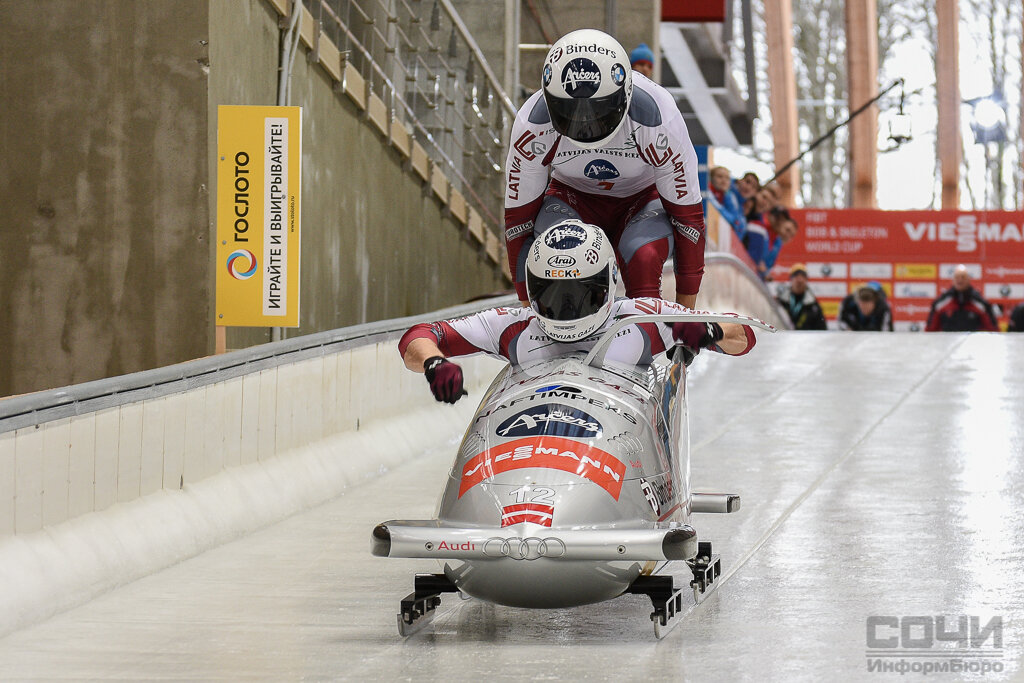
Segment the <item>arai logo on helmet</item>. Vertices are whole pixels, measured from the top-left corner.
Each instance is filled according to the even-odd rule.
[[[597,159],[587,164],[584,170],[585,177],[601,180],[608,180],[618,178],[620,174],[614,165],[603,159]]]
[[[587,238],[587,232],[580,226],[570,224],[552,228],[545,235],[544,242],[548,247],[556,249],[572,249],[584,243]]]
[[[574,257],[567,255],[556,255],[549,258],[547,262],[549,266],[559,268],[557,267],[565,268],[570,267],[576,264],[576,260]]]
[[[568,62],[561,75],[561,83],[567,94],[574,98],[589,98],[597,92],[601,84],[600,70],[592,60],[584,58],[577,58]]]

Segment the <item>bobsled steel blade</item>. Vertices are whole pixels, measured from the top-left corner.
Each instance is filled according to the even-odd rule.
[[[432,610],[419,617],[411,624],[405,621],[402,614],[397,614],[397,620],[399,635],[402,637],[408,637],[420,631],[427,626],[432,623],[436,614],[436,610]]]
[[[695,311],[690,313],[660,314],[637,316],[630,316],[618,319],[607,328],[584,360],[584,364],[598,368],[603,364],[606,353],[612,341],[622,328],[640,322],[661,322],[665,323],[686,322],[701,322],[728,323],[740,324],[759,328],[774,333],[777,329],[770,324],[752,317],[731,313],[719,313],[700,311]]]

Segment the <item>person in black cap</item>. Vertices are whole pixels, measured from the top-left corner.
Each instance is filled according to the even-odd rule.
[[[837,320],[839,329],[857,331],[893,331],[890,307],[880,291],[869,285],[864,285],[845,297],[841,304],[839,315]]]
[[[809,287],[806,268],[805,264],[799,263],[791,267],[788,286],[784,286],[778,296],[778,301],[788,313],[795,329],[800,330],[824,330],[828,328],[822,309]]]

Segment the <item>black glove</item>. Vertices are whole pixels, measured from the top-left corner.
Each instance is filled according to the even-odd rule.
[[[724,331],[718,323],[689,322],[673,323],[673,339],[692,350],[694,354],[699,353],[700,349],[712,346],[723,339]]]
[[[463,389],[463,373],[460,366],[447,360],[439,355],[426,359],[423,365],[427,381],[436,400],[453,404],[463,396],[469,393]]]

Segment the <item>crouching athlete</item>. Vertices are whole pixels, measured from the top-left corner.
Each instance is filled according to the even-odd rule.
[[[600,228],[569,218],[547,229],[531,246],[526,265],[526,282],[530,307],[494,308],[462,318],[414,325],[402,337],[398,348],[408,369],[425,373],[435,399],[453,404],[464,394],[462,368],[446,358],[483,352],[506,359],[515,366],[566,356],[576,351],[588,352],[597,342],[602,332],[617,319],[634,315],[638,321],[618,334],[607,349],[606,360],[635,365],[647,365],[679,341],[697,354],[702,347],[730,355],[744,355],[755,345],[755,336],[748,326],[731,323],[684,322],[680,323],[642,322],[645,315],[691,312],[685,306],[653,298],[614,298],[617,275],[616,255],[607,237]],[[570,264],[563,268],[553,267],[552,263]]]
[[[694,308],[704,270],[705,224],[697,170],[697,156],[681,114],[671,93],[629,68],[628,54],[613,37],[593,29],[581,29],[563,36],[551,48],[544,63],[540,89],[524,102],[513,124],[505,167],[505,236],[509,266],[520,302],[527,305],[525,264],[532,242],[547,228],[566,218],[575,218],[597,226],[606,233],[619,257],[627,297],[660,297],[663,266],[672,253],[675,274],[676,302]]]

